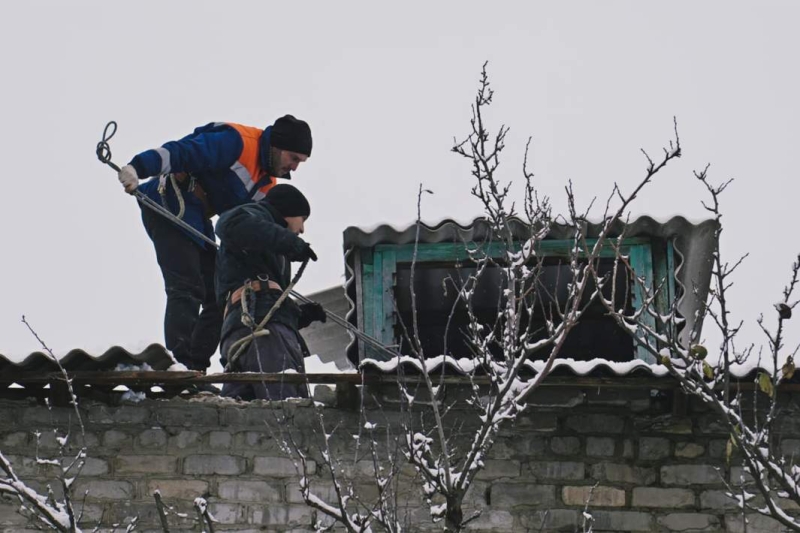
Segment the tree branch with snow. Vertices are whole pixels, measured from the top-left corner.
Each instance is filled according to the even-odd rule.
[[[73,410],[81,441],[76,452],[72,454],[68,453],[73,437],[69,427],[65,434],[60,434],[58,429],[53,430],[56,441],[58,445],[56,458],[40,457],[41,432],[35,432],[36,442],[35,459],[37,466],[54,469],[56,473],[55,482],[59,485],[62,496],[58,497],[50,484],[46,485],[46,491],[40,492],[34,489],[22,478],[16,472],[11,461],[0,450],[0,494],[20,501],[20,512],[29,518],[37,528],[42,527],[65,533],[81,533],[80,523],[83,519],[83,509],[88,492],[84,493],[82,503],[76,507],[74,488],[88,457],[86,433],[77,395],[72,385],[72,381],[59,359],[23,316],[21,320],[41,345],[44,351],[58,368],[68,395],[68,401]],[[169,533],[167,518],[168,511],[158,490],[154,494],[162,531]],[[139,524],[138,515],[126,519],[127,525],[117,524],[113,530],[124,526],[126,533],[134,532]],[[52,409],[50,402],[46,400],[47,408]],[[97,531],[100,525],[91,530]],[[213,529],[207,529],[213,533]]]
[[[707,405],[725,425],[730,434],[725,453],[729,462],[736,455],[740,456],[745,480],[727,483],[728,493],[744,511],[753,511],[773,518],[793,531],[800,531],[800,519],[787,512],[787,502],[800,506],[800,468],[792,457],[783,456],[779,447],[780,436],[775,426],[781,410],[778,393],[782,384],[793,377],[798,346],[791,350],[786,348],[786,326],[798,301],[794,295],[800,273],[800,257],[793,263],[788,282],[774,308],[774,326],[770,327],[762,314],[756,322],[767,342],[758,349],[751,345],[739,349],[736,340],[744,323],[733,318],[729,296],[733,274],[747,257],[743,256],[732,263],[725,260],[720,250],[721,218],[720,197],[733,180],[715,186],[709,181],[707,168],[694,174],[712,198],[704,206],[717,222],[713,253],[712,282],[708,298],[698,313],[692,330],[682,336],[686,321],[677,310],[681,295],[676,295],[667,314],[659,313],[656,301],[666,279],[657,287],[648,287],[640,277],[631,277],[645,296],[640,308],[628,313],[617,308],[607,299],[602,300],[609,314],[633,337],[636,342],[668,369],[686,394],[697,398]],[[701,341],[699,328],[707,317],[719,333],[720,341],[717,353],[711,353]],[[741,368],[761,368],[749,390],[753,390],[751,406],[743,384],[732,375],[735,365]],[[617,244],[616,262],[629,272],[634,272],[630,263]],[[599,272],[591,270],[592,277],[600,279]],[[685,287],[685,291],[697,291],[696,287]]]
[[[285,454],[292,460],[300,478],[299,489],[305,504],[323,514],[328,520],[318,517],[315,527],[316,531],[327,531],[339,526],[352,533],[365,533],[373,531],[376,527],[383,531],[398,533],[403,530],[403,519],[398,514],[397,490],[400,447],[388,423],[381,428],[377,423],[368,421],[366,409],[362,408],[359,415],[361,422],[358,432],[354,435],[348,433],[348,429],[337,423],[333,424],[326,420],[322,406],[313,406],[313,423],[309,429],[316,444],[316,451],[301,445],[287,420],[270,428]],[[375,489],[375,496],[368,496],[356,488],[359,471],[365,464],[371,466],[370,483]],[[330,444],[333,438],[352,440],[352,460],[336,453]],[[315,482],[314,470],[320,470],[330,484],[331,490],[326,494],[322,494]],[[382,448],[378,442],[381,430],[384,432],[385,444]],[[297,428],[298,435],[302,435],[305,428]]]
[[[39,457],[38,448],[40,433],[36,435],[37,443],[36,464],[43,466],[54,466],[57,470],[57,481],[62,490],[63,496],[59,499],[48,484],[46,494],[41,494],[32,488],[16,474],[10,461],[0,452],[0,493],[17,499],[20,503],[22,513],[26,515],[35,523],[61,532],[76,533],[80,532],[79,524],[81,513],[76,514],[72,497],[72,488],[86,461],[87,455],[85,429],[71,380],[57,357],[23,316],[22,321],[34,337],[38,340],[45,352],[58,367],[68,391],[71,405],[75,411],[75,418],[79,427],[82,443],[75,455],[67,458],[67,452],[70,441],[70,433],[60,437],[56,429],[56,440],[58,444],[58,459],[46,459]]]
[[[663,158],[656,162],[649,158],[645,175],[630,193],[624,194],[615,187],[620,206],[606,214],[600,233],[591,248],[586,246],[586,224],[593,202],[583,211],[578,210],[571,184],[566,188],[570,208],[567,217],[554,217],[548,197],[539,197],[528,169],[529,139],[523,161],[524,195],[524,213],[519,213],[510,198],[512,182],[502,183],[497,174],[509,129],[503,125],[492,135],[484,115],[494,96],[484,64],[477,95],[472,107],[471,131],[467,138],[453,147],[454,152],[469,160],[475,182],[471,192],[481,203],[490,232],[487,241],[500,245],[501,253],[489,253],[486,247],[468,248],[469,257],[476,270],[460,285],[458,297],[467,309],[469,321],[466,333],[473,357],[462,369],[473,381],[470,403],[477,418],[477,426],[463,450],[450,446],[454,439],[447,433],[443,413],[447,410],[430,369],[446,360],[450,354],[429,358],[419,340],[416,311],[412,315],[412,325],[400,324],[420,373],[425,395],[433,400],[426,405],[432,416],[432,425],[415,429],[410,423],[406,428],[406,456],[420,475],[433,519],[443,519],[445,531],[462,531],[476,515],[464,516],[464,498],[503,425],[513,422],[526,408],[526,399],[546,379],[568,336],[578,324],[590,303],[600,296],[608,280],[595,278],[593,287],[590,283],[590,266],[596,264],[612,230],[625,215],[640,191],[672,160],[681,155],[679,136],[665,148]],[[545,264],[541,245],[556,224],[566,226],[573,242],[565,262],[569,278],[563,299],[551,294],[542,278]],[[473,305],[475,288],[489,269],[500,269],[503,283],[496,321],[488,323],[479,316]],[[423,190],[420,186],[417,205],[417,235],[411,269],[411,301],[417,303],[413,279],[421,221],[420,203]],[[411,409],[415,391],[400,381],[401,398],[406,398]],[[534,377],[526,376],[534,357],[542,360]],[[489,387],[477,386],[473,378],[479,374],[488,376]],[[538,315],[544,316],[544,325],[533,318]]]
[[[614,255],[614,230],[627,219],[629,208],[642,190],[671,162],[682,154],[676,125],[674,138],[657,161],[645,153],[648,162],[643,176],[627,194],[615,186],[608,200],[602,223],[589,239],[587,222],[595,200],[581,210],[571,183],[565,189],[570,210],[563,216],[554,214],[549,198],[539,195],[528,162],[531,140],[527,141],[522,166],[523,191],[520,211],[513,200],[513,182],[501,182],[499,170],[509,128],[502,124],[494,133],[488,126],[487,111],[495,96],[484,64],[472,110],[469,133],[463,141],[454,143],[452,151],[469,161],[473,184],[470,191],[483,208],[484,218],[476,223],[476,238],[463,243],[466,257],[454,263],[455,274],[442,281],[444,291],[455,290],[455,300],[447,315],[443,354],[434,351],[423,337],[416,278],[422,221],[422,200],[429,192],[420,184],[417,194],[416,231],[409,275],[410,313],[401,313],[396,297],[394,303],[397,330],[403,352],[386,361],[366,359],[361,364],[396,370],[400,413],[397,438],[389,439],[384,454],[395,444],[416,473],[423,497],[433,519],[447,532],[461,532],[481,514],[464,501],[502,428],[512,423],[529,408],[527,401],[548,376],[557,358],[562,356],[569,337],[595,301],[607,299],[603,291],[614,293],[618,269],[611,278],[592,275],[603,256]],[[330,443],[337,430],[317,409],[317,455],[334,491],[326,500],[313,490],[309,453],[290,437],[283,438],[286,453],[294,458],[304,501],[332,521],[316,525],[319,531],[338,526],[352,532],[402,530],[395,483],[401,466],[399,457],[378,454],[373,423],[368,420],[363,402],[371,387],[362,384],[361,423],[356,449],[366,449],[375,469],[373,481],[380,491],[368,504],[359,498],[357,487],[349,481]],[[467,380],[466,401],[446,399],[445,371],[455,367]],[[489,314],[481,310],[476,296],[481,285],[498,280],[496,307]],[[455,349],[447,339],[457,307],[464,318],[459,325],[464,344]],[[553,256],[544,246],[555,230],[567,237],[568,248]],[[549,265],[557,265],[557,289],[548,285]],[[587,511],[584,529],[590,532],[592,525]],[[365,428],[367,445],[360,438]],[[416,373],[404,371],[407,365]]]

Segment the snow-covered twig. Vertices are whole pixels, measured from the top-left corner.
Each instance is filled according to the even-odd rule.
[[[163,533],[170,533],[166,511],[160,492],[161,491],[156,490],[153,494],[156,504],[157,511],[162,529]]]
[[[596,483],[590,488],[582,514],[581,528],[581,533],[593,533],[594,518],[589,511],[592,497],[594,491],[600,483]]]
[[[400,533],[402,526],[397,510],[397,487],[399,468],[399,445],[391,434],[389,424],[386,425],[386,453],[381,454],[377,440],[377,425],[366,420],[366,412],[362,404],[361,414],[365,436],[360,428],[358,434],[352,436],[355,440],[353,463],[354,473],[366,457],[373,468],[373,481],[378,495],[369,501],[354,490],[354,481],[347,476],[344,461],[335,454],[330,444],[331,439],[336,433],[351,437],[345,433],[345,428],[327,426],[322,407],[314,406],[315,424],[310,428],[317,444],[320,464],[318,469],[326,473],[330,480],[333,496],[331,501],[319,495],[314,489],[312,469],[308,450],[302,447],[287,424],[278,424],[279,431],[273,433],[283,452],[292,460],[300,478],[299,489],[305,503],[330,519],[327,523],[319,517],[315,526],[317,531],[327,531],[339,525],[351,533],[371,533],[374,526],[391,533]],[[365,446],[362,442],[366,442],[366,454],[362,452]]]
[[[38,457],[38,446],[39,434],[37,434],[37,465],[53,464],[59,468],[58,482],[62,489],[63,495],[60,502],[48,485],[47,494],[41,494],[31,488],[15,473],[9,460],[0,451],[0,471],[3,475],[0,479],[0,493],[16,497],[30,518],[41,525],[63,532],[76,533],[80,531],[78,524],[82,512],[76,516],[72,501],[72,487],[76,479],[80,474],[87,456],[85,444],[85,429],[71,381],[67,373],[56,356],[23,316],[22,321],[60,370],[70,396],[70,402],[75,411],[76,419],[81,431],[82,446],[71,460],[66,460],[65,455],[70,438],[69,432],[63,437],[56,437],[59,447],[59,462]]]
[[[202,533],[215,533],[214,524],[216,520],[208,509],[208,503],[203,497],[199,497],[194,499],[193,505],[197,513],[200,523]]]

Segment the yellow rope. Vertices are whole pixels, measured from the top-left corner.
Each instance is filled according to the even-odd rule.
[[[168,177],[175,193],[180,207],[176,217],[182,220],[185,212],[185,201],[174,174],[169,174],[167,175],[163,175],[159,177],[159,184],[158,191],[161,197],[162,204],[165,208],[167,207],[166,194],[166,181]]]

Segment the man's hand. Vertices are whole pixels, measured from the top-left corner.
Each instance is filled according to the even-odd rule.
[[[303,240],[303,247],[299,254],[299,261],[303,261],[310,260],[317,262],[317,256],[308,243]]]
[[[301,314],[298,325],[299,329],[305,328],[312,323],[317,321],[323,323],[327,321],[327,316],[323,307],[319,303],[311,302],[312,303],[301,304],[300,306]]]
[[[128,194],[134,194],[139,185],[139,179],[136,171],[132,165],[126,165],[121,168],[118,174],[118,179]]]

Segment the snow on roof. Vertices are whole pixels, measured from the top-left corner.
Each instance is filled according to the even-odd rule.
[[[356,369],[349,365],[344,368],[340,368],[336,361],[323,362],[318,354],[312,354],[304,359],[306,374],[323,374],[356,373]]]
[[[669,377],[669,371],[665,366],[658,364],[649,364],[639,359],[623,362],[614,362],[598,358],[586,361],[577,361],[571,358],[555,359],[550,375],[593,377],[627,377],[660,378]],[[474,359],[463,358],[459,359],[447,356],[438,356],[426,359],[426,370],[432,374],[444,370],[447,375],[466,375],[473,372],[477,375],[481,374]],[[362,363],[362,369],[366,372],[375,371],[386,374],[396,373],[400,364],[404,371],[420,371],[422,367],[416,357],[404,356],[386,361],[379,361],[372,359],[365,359]],[[769,365],[732,365],[731,373],[737,380],[752,377],[757,372],[770,371]],[[525,366],[530,375],[535,375],[544,368],[544,361],[528,361]]]

